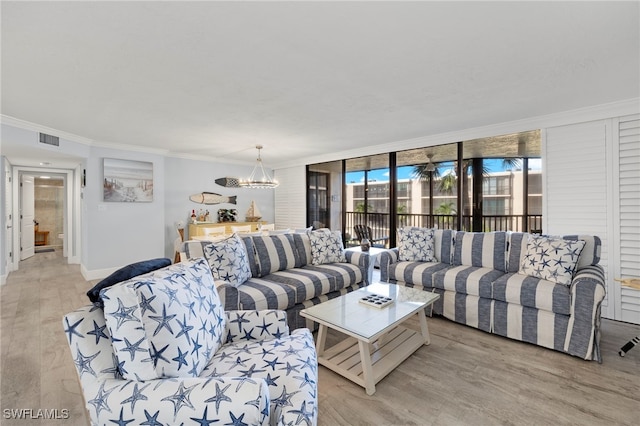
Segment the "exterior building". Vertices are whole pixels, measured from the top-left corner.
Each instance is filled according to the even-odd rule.
[[[529,170],[526,176],[521,169],[512,171],[491,172],[483,176],[481,200],[484,231],[506,230],[539,232],[541,228],[542,202],[542,170]],[[428,180],[416,178],[398,179],[396,190],[398,225],[436,226],[455,228],[453,218],[457,216],[457,188],[454,186],[445,191],[440,184],[444,177],[435,178],[432,186]],[[383,225],[389,222],[378,218],[390,215],[390,181],[373,181],[366,182],[351,182],[346,184],[346,215],[366,213],[367,221],[374,228],[379,227],[378,232],[389,233],[389,229]],[[471,215],[469,207],[471,195],[466,195],[463,202],[469,212],[463,212],[463,229],[470,230]],[[473,177],[469,176],[467,187],[473,188]],[[429,192],[433,187],[433,195]],[[370,220],[377,216],[378,220]],[[352,222],[347,218],[347,224]]]

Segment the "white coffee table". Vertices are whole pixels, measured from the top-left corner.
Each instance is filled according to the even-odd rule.
[[[301,311],[300,315],[319,323],[316,347],[319,364],[332,370],[366,389],[368,395],[375,393],[375,385],[401,363],[422,346],[430,344],[430,337],[425,313],[425,309],[439,299],[439,294],[386,283],[375,283],[366,287]],[[371,294],[376,294],[390,297],[395,301],[382,309],[360,303],[360,299]],[[325,348],[328,327],[350,336],[331,348]],[[400,325],[414,314],[419,316],[420,332],[406,328]]]

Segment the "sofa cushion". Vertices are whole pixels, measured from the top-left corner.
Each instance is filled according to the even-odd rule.
[[[461,294],[465,294],[477,296],[490,299],[492,298],[492,282],[504,275],[504,272],[499,270],[490,268],[460,265],[455,266],[435,272],[433,276],[433,287],[455,292]]]
[[[585,246],[580,254],[576,268],[576,272],[586,267],[598,264],[600,260],[601,246],[601,241],[599,237],[591,235],[567,235],[552,237],[571,241],[580,240],[585,242]],[[513,232],[508,236],[508,272],[519,272],[521,261],[526,251],[528,242],[530,237],[534,236],[533,234]]]
[[[518,272],[519,270],[522,259],[522,255],[526,250],[528,239],[531,234],[519,232],[509,232],[507,239],[507,272]]]
[[[117,270],[99,282],[91,289],[86,293],[90,300],[90,301],[98,306],[102,307],[103,303],[100,297],[100,291],[104,289],[137,276],[163,268],[171,264],[171,260],[168,258],[157,258],[133,263]]]
[[[433,287],[432,276],[435,272],[451,267],[451,265],[440,262],[408,262],[395,262],[390,264],[388,268],[388,278],[390,282],[398,282],[405,283],[411,286],[420,286],[425,288],[429,288]]]
[[[562,239],[570,241],[584,241],[585,244],[580,254],[576,267],[576,271],[589,266],[597,265],[600,261],[601,249],[601,241],[598,236],[588,235],[563,235]]]
[[[291,234],[294,239],[300,258],[302,262],[302,266],[309,264],[312,264],[313,259],[312,254],[311,248],[310,231],[305,231],[303,232],[296,232]]]
[[[316,271],[333,277],[334,282],[331,282],[331,287],[330,291],[340,290],[341,289],[364,281],[365,277],[363,274],[363,270],[357,265],[350,263],[339,263],[316,265],[308,265],[302,268],[302,269],[310,271]]]
[[[223,342],[226,323],[226,316],[215,288],[213,278],[208,264],[203,257],[172,265],[163,269],[125,281],[102,291],[106,324],[112,337],[113,345],[124,378],[140,381],[169,377],[197,377]]]
[[[202,257],[206,257],[204,247],[211,242],[205,241],[188,240],[182,243],[180,250],[186,259]],[[259,273],[252,237],[238,234],[240,238],[245,246],[248,263],[253,277],[257,277]]]
[[[263,277],[267,281],[272,281],[292,287],[295,293],[295,303],[300,303],[306,300],[329,292],[335,290],[336,286],[336,279],[333,275],[320,270],[314,270],[307,268],[296,268],[283,271],[278,271]]]
[[[238,287],[239,310],[252,310],[275,309],[285,310],[295,305],[296,294],[294,288],[286,284],[268,280],[265,277],[259,278],[254,277],[245,282],[242,286]]]
[[[290,424],[309,425],[316,424],[317,416],[317,357],[313,337],[309,329],[293,330],[290,335],[271,340],[257,341],[241,340],[225,345],[223,349],[213,357],[201,377],[210,379],[212,391],[209,413],[210,418],[215,418],[216,406],[213,401],[221,401],[220,412],[228,405],[225,401],[224,389],[221,385],[217,392],[214,385],[220,377],[227,377],[237,381],[237,389],[246,382],[265,381],[268,385],[272,424]],[[234,424],[247,425],[239,417]],[[247,401],[247,405],[254,405],[255,401]],[[212,425],[224,424],[220,422]]]
[[[344,248],[340,232],[338,231],[331,231],[327,229],[314,230],[309,234],[310,238],[312,257],[312,264],[315,265],[326,264],[340,262],[346,262],[346,258],[344,252]]]
[[[282,234],[280,235],[274,235],[253,237],[253,241],[259,268],[259,276],[265,276],[275,272],[295,268],[302,266],[302,261],[292,234]]]
[[[431,262],[436,261],[434,251],[434,229],[407,226],[398,229],[399,240],[398,247],[400,261],[416,261]]]
[[[559,285],[553,282],[537,278],[516,273],[512,273],[501,276],[493,282],[493,298],[497,300],[565,315],[570,315],[570,308],[571,300],[570,287]]]
[[[541,236],[531,236],[528,241],[526,251],[523,256],[518,273],[546,280],[565,285],[570,285],[573,277],[580,254],[586,242],[579,240],[572,241],[556,238],[552,238]]]
[[[461,265],[495,269],[506,273],[506,232],[467,232],[461,231],[456,233],[455,240],[454,265]]]
[[[434,256],[437,261],[449,265],[453,262],[454,244],[456,231],[452,230],[448,230],[436,229],[434,232]]]
[[[235,234],[232,236],[216,242],[210,242],[204,246],[204,254],[210,266],[212,274],[214,278],[228,282],[236,287],[242,284],[251,277],[252,273],[249,264],[246,248],[241,239]]]

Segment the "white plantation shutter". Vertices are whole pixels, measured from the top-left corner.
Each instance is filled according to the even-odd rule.
[[[275,170],[275,178],[281,183],[275,190],[275,220],[276,228],[281,229],[300,229],[306,227],[306,170],[304,166],[279,169]]]
[[[619,217],[619,265],[620,277],[635,277],[640,278],[640,114],[621,118],[618,122],[618,155]],[[621,286],[621,320],[640,324],[640,291]]]
[[[604,268],[607,276],[609,258],[608,211],[613,199],[607,180],[607,149],[606,145],[607,121],[596,121],[547,129],[543,173],[545,183],[543,191],[545,202],[543,232],[554,235],[581,234],[596,235],[602,240],[602,250],[600,263]],[[612,293],[613,284],[608,282],[607,295],[603,304],[603,317],[614,317],[614,310],[608,308]]]

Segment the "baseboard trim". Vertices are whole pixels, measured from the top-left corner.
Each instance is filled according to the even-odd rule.
[[[89,270],[83,265],[80,266],[81,273],[84,279],[87,281],[97,280],[102,279],[108,276],[120,268],[115,267],[97,270]]]

